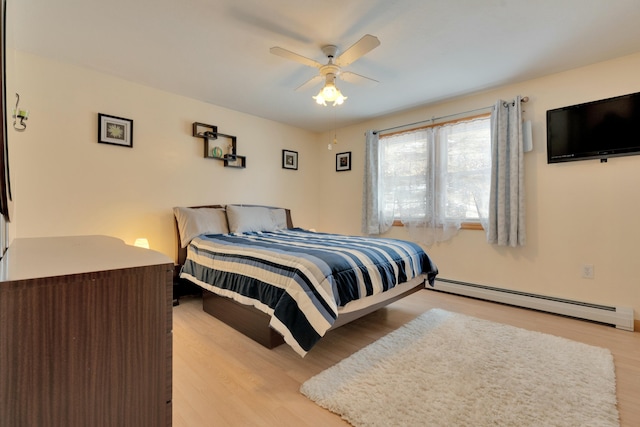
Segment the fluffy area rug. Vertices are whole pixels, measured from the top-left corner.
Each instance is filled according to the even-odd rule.
[[[619,426],[614,365],[610,351],[546,334],[534,332],[437,309],[433,309],[305,382],[301,387],[301,392],[319,405],[337,414],[354,426]]]

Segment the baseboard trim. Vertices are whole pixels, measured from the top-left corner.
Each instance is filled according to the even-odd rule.
[[[442,278],[438,277],[432,289],[506,304],[587,320],[614,326],[619,329],[630,331],[638,330],[638,322],[634,317],[634,311],[631,307],[609,306],[596,304],[513,290]]]

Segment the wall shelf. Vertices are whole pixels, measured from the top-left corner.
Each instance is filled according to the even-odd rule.
[[[236,136],[224,134],[217,131],[217,126],[197,122],[193,122],[193,137],[203,138],[204,142],[204,157],[222,161],[225,167],[242,168],[246,168],[246,156],[241,156],[236,154],[237,138]]]

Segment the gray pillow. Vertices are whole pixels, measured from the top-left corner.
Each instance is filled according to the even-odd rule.
[[[241,233],[250,232],[271,231],[287,228],[285,209],[273,209],[265,207],[230,205],[226,206],[229,229],[231,233]]]
[[[192,239],[202,234],[228,234],[229,230],[224,209],[212,208],[197,208],[175,207],[173,210],[177,221],[181,247],[186,248]]]

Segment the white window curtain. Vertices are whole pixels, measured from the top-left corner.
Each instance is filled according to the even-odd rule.
[[[363,193],[362,216],[362,233],[366,235],[374,235],[381,234],[389,230],[393,223],[393,215],[389,216],[385,216],[381,206],[382,204],[379,197],[381,187],[380,172],[379,138],[377,133],[372,130],[368,130],[365,134],[365,154],[364,177]]]
[[[436,203],[433,198],[436,194],[436,174],[431,165],[436,154],[433,139],[434,132],[431,128],[403,133],[384,138],[380,148],[381,162],[384,172],[383,181],[385,185],[379,193],[383,201],[382,208],[385,216],[400,220],[408,230],[412,240],[425,243],[431,242],[426,228],[432,225],[436,217],[435,207]]]
[[[462,224],[468,217],[471,210],[486,222],[489,197],[490,159],[488,151],[480,160],[477,150],[470,149],[470,135],[476,135],[478,129],[487,126],[485,122],[472,120],[406,132],[386,137],[381,144],[373,132],[367,132],[367,141],[364,191],[363,230],[366,234],[378,234],[387,230],[395,219],[399,219],[407,229],[412,240],[428,245],[447,240],[456,235]],[[469,164],[479,163],[486,165],[470,173],[467,169]],[[378,167],[373,166],[378,162]]]
[[[488,222],[485,226],[488,242],[501,246],[524,246],[526,241],[525,226],[525,204],[522,119],[521,97],[517,96],[514,102],[497,101],[492,114],[492,157],[491,190]]]

